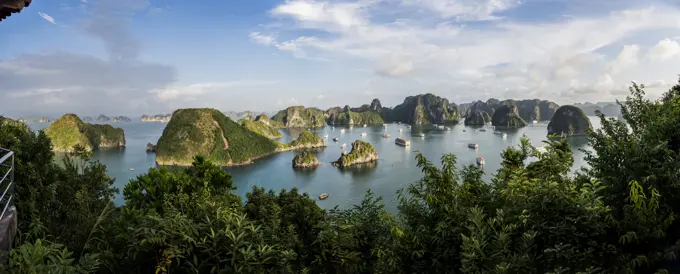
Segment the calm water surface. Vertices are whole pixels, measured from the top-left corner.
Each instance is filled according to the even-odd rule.
[[[243,196],[255,186],[260,186],[277,191],[282,188],[289,189],[295,187],[315,198],[320,194],[326,192],[330,194],[326,200],[316,202],[323,208],[342,207],[359,203],[368,189],[383,197],[387,207],[393,209],[395,205],[395,191],[405,187],[421,178],[420,170],[416,167],[415,153],[420,152],[439,166],[439,159],[442,154],[453,153],[457,156],[459,165],[474,164],[476,157],[484,157],[486,161],[484,168],[487,182],[500,166],[500,152],[510,146],[517,145],[523,134],[527,135],[534,146],[542,146],[547,134],[547,122],[542,122],[519,129],[497,130],[508,134],[506,139],[494,134],[492,129],[488,127],[486,132],[480,132],[471,127],[461,125],[449,126],[450,130],[440,129],[430,126],[414,126],[410,129],[404,125],[389,124],[386,130],[381,126],[347,128],[342,134],[339,127],[328,127],[311,130],[321,136],[328,135],[328,148],[313,150],[322,165],[313,170],[296,170],[291,167],[291,162],[296,152],[288,152],[280,153],[256,160],[253,165],[225,168],[231,174],[238,189],[237,193]],[[127,147],[123,149],[113,149],[96,151],[92,157],[107,165],[109,175],[116,178],[115,185],[121,192],[114,201],[119,205],[123,204],[122,189],[128,181],[156,166],[154,154],[145,152],[146,143],[156,143],[166,124],[162,123],[151,123],[131,122],[114,124],[114,126],[123,128],[125,132]],[[371,143],[378,151],[380,159],[374,164],[342,169],[334,167],[329,163],[338,159],[342,151],[341,144],[346,143],[349,151],[354,140],[362,140]],[[584,165],[583,154],[579,149],[588,149],[586,138],[571,138],[570,142],[574,151],[575,164],[574,169]],[[303,129],[285,129],[283,141],[288,142],[295,138]],[[398,137],[411,140],[411,146],[406,148],[394,145],[394,139]],[[47,128],[48,123],[32,123],[28,125],[35,130]],[[479,143],[479,149],[475,150],[467,148],[467,143]],[[590,117],[595,129],[600,126],[598,117]],[[385,132],[389,133],[392,138],[386,139],[381,136]],[[340,138],[337,144],[331,140],[335,137]],[[364,138],[360,133],[367,133]],[[426,137],[419,137],[422,132]],[[399,128],[404,129],[400,134]]]

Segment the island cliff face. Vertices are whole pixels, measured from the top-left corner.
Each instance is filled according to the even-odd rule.
[[[478,101],[469,106],[465,116],[464,124],[469,125],[478,126],[485,125],[489,122],[491,122],[491,114],[494,110],[485,103],[481,101]]]
[[[335,107],[327,110],[325,114],[327,123],[330,125],[338,125],[342,126],[349,125],[359,125],[368,124],[366,125],[384,124],[385,122],[383,119],[379,110],[383,110],[378,99],[374,99],[370,105],[363,105],[358,108],[350,108],[348,105],[343,108]]]
[[[277,152],[301,148],[325,147],[324,140],[319,136],[307,131],[303,132],[297,139],[289,144],[280,143],[254,132],[243,126],[233,121],[217,109],[181,109],[174,112],[170,121],[164,130],[156,146],[156,162],[160,165],[172,165],[187,166],[192,164],[194,156],[203,156],[217,165],[228,166],[249,164],[258,158]]]
[[[527,122],[530,122],[534,120],[539,121],[548,121],[551,119],[559,105],[551,101],[535,99],[529,100],[512,100],[510,99],[502,101],[492,98],[485,102],[479,101],[461,105],[461,109],[465,110],[466,119],[468,113],[475,115],[475,111],[470,112],[474,106],[476,110],[486,112],[492,117],[496,109],[505,105],[516,106],[520,117]]]
[[[548,125],[548,135],[556,134],[570,136],[586,136],[588,129],[593,129],[590,121],[582,109],[569,105],[565,105],[558,109]]]
[[[496,109],[493,115],[492,120],[492,124],[493,126],[513,128],[522,127],[527,125],[526,121],[522,119],[519,115],[517,106],[511,105],[502,105]]]
[[[76,114],[66,114],[51,124],[45,131],[46,135],[51,139],[54,151],[64,152],[68,152],[72,151],[75,145],[79,145],[88,151],[99,148],[125,147],[125,137],[123,129],[119,128],[115,128],[110,125],[105,125],[84,123]]]
[[[307,127],[314,128],[323,127],[326,125],[325,118],[325,114],[322,110],[315,108],[306,108],[302,106],[293,106],[281,111],[280,111],[271,118],[274,121],[281,123],[283,127],[290,128],[298,128]]]
[[[457,105],[451,103],[446,99],[428,93],[428,94],[407,97],[404,102],[386,113],[386,120],[393,122],[399,122],[413,124],[455,124],[459,122],[460,118],[460,114]]]
[[[338,167],[344,167],[352,165],[373,162],[378,160],[378,154],[374,147],[369,143],[357,140],[352,143],[352,149],[350,153],[343,155],[336,161],[331,164]]]
[[[319,166],[320,164],[315,156],[310,152],[304,152],[295,156],[292,162],[293,167],[296,168],[311,168]]]
[[[262,114],[255,118],[255,120],[246,119],[246,118],[239,120],[239,124],[256,133],[271,139],[278,139],[283,137],[283,134],[277,129],[282,127],[278,122],[271,121],[266,115]]]

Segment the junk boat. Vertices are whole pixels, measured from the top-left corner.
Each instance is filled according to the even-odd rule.
[[[386,138],[390,138],[391,137],[390,134],[385,133],[381,135],[383,136],[381,137]]]
[[[340,140],[336,137],[334,138],[333,139],[334,142],[338,142]]]
[[[322,200],[326,200],[324,199],[328,198],[329,194],[327,193],[321,193],[323,194],[319,195],[319,199]]]
[[[478,157],[476,160],[477,165],[481,166],[484,165],[485,165],[485,159],[482,157]]]
[[[469,143],[468,146],[470,148],[476,149],[480,146],[478,144],[474,143]]]
[[[406,147],[406,146],[410,146],[410,141],[408,140],[403,139],[399,138],[396,138],[395,140],[395,144],[398,145]]]

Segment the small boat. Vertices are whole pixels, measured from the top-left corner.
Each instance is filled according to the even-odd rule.
[[[425,134],[423,133],[420,134],[421,137],[425,137]]]
[[[344,143],[340,146],[344,149],[346,147],[346,143]]]
[[[466,132],[466,130],[463,130],[463,132]]]
[[[494,134],[497,135],[501,135],[502,133],[498,131],[495,131]]]
[[[364,133],[361,133],[362,138],[363,137],[367,136],[366,135],[365,131]]]
[[[320,200],[326,200],[324,199],[328,198],[329,194],[327,193],[322,193],[319,197]]]
[[[401,128],[400,127],[398,131],[401,132],[404,130]]]
[[[364,129],[366,126],[367,128],[367,124],[363,124]]]
[[[478,130],[481,132],[486,132],[487,130],[483,128]]]
[[[479,145],[475,143],[469,143],[468,146],[470,148],[476,149],[479,148]]]
[[[341,131],[341,133],[345,133],[345,129],[341,129],[340,133]]]
[[[533,120],[532,122],[533,124],[537,124],[539,122],[537,120]]]
[[[385,133],[381,135],[383,136],[381,137],[386,138],[390,138],[390,134]]]
[[[437,128],[440,129],[444,129],[444,126],[442,125],[437,125]]]
[[[334,142],[338,142],[339,140],[340,139],[336,137],[334,138],[333,139]]]
[[[130,168],[129,171],[134,171],[134,168]]]
[[[383,128],[387,128],[387,124],[383,124]]]
[[[476,160],[477,165],[481,166],[484,165],[485,165],[485,159],[482,157],[478,157]]]
[[[507,134],[506,133],[502,133],[502,135],[501,135],[503,139],[506,139],[507,138]]]
[[[410,141],[408,140],[403,139],[399,138],[396,138],[395,140],[395,144],[398,145],[406,147],[406,146],[410,146]]]
[[[323,136],[325,137],[323,138],[328,139],[329,136],[327,134]]]

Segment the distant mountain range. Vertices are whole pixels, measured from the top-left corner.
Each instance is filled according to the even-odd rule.
[[[573,105],[580,108],[589,116],[595,116],[597,111],[599,111],[603,114],[608,117],[619,117],[621,114],[621,109],[619,105],[615,102],[598,102],[596,103],[587,102],[583,103],[577,103]]]

